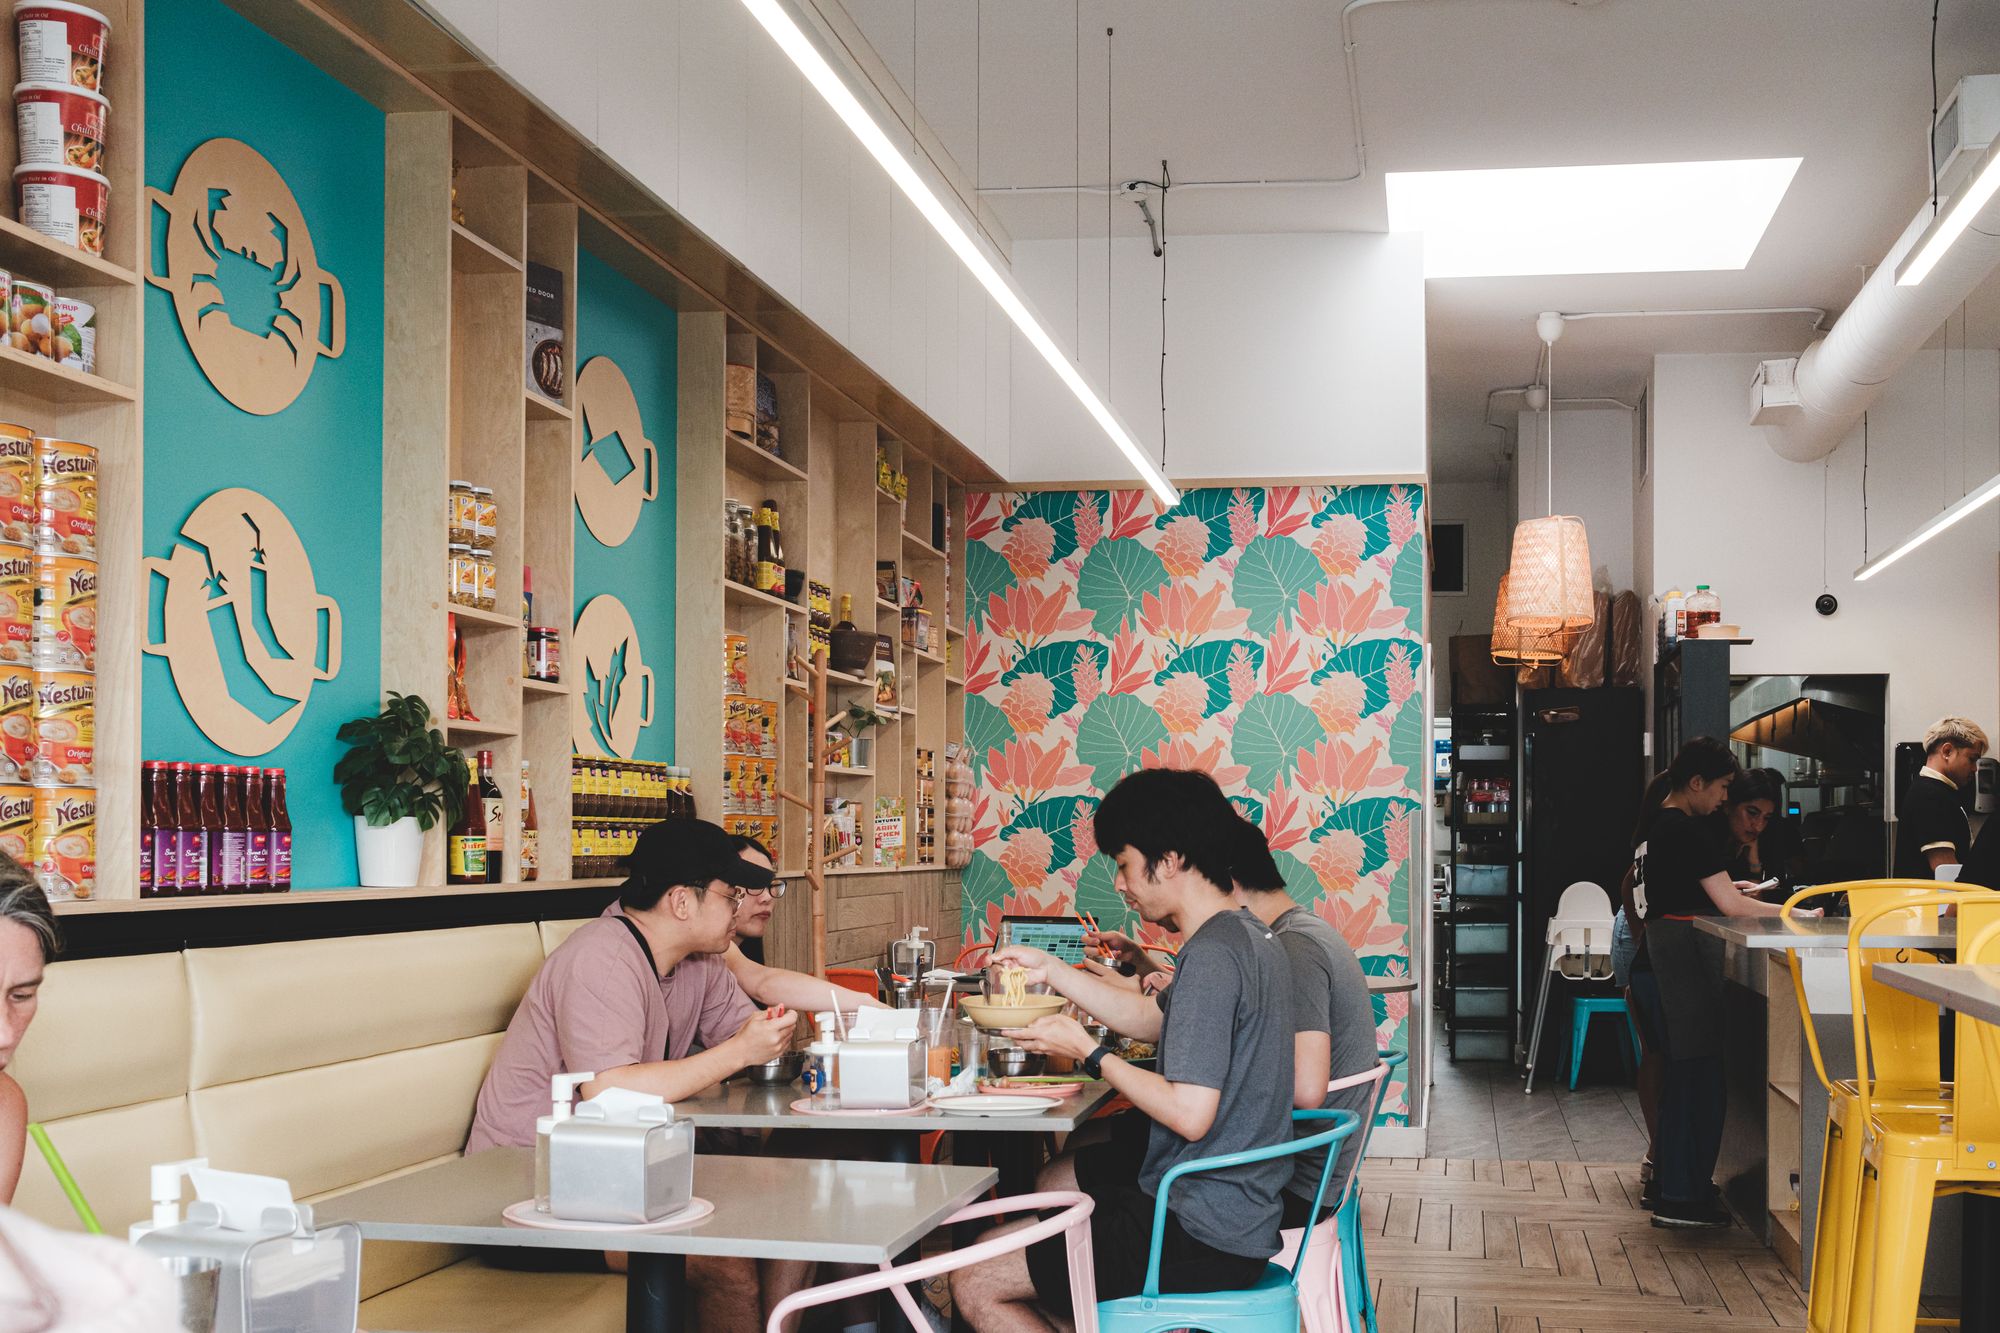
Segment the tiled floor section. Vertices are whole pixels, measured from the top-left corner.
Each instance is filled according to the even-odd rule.
[[[1519,1071],[1502,1062],[1465,1061],[1455,1065],[1448,1059],[1440,1030],[1432,1064],[1433,1085],[1426,1152],[1439,1158],[1638,1164],[1645,1156],[1646,1138],[1636,1094],[1628,1084],[1582,1083],[1571,1093],[1564,1078],[1540,1078],[1532,1096],[1526,1095]]]

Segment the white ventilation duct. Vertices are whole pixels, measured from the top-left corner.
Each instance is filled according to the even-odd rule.
[[[2000,195],[1986,204],[1919,285],[1897,286],[1897,271],[1902,260],[1932,223],[1932,210],[1927,202],[1826,335],[1793,362],[1766,363],[1753,397],[1752,422],[1776,427],[1767,437],[1780,456],[1795,462],[1816,462],[1832,452],[1874,402],[1887,382],[2000,263]],[[1767,382],[1775,378],[1780,386],[1786,365],[1792,366],[1792,393],[1768,393]]]

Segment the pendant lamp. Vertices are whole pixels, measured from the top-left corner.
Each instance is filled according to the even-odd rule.
[[[1563,317],[1550,311],[1539,318],[1536,326],[1545,343],[1548,393],[1545,415],[1549,515],[1520,522],[1514,534],[1508,577],[1497,616],[1525,636],[1540,636],[1546,646],[1551,637],[1588,628],[1595,619],[1595,600],[1587,535],[1581,518],[1553,513],[1553,343],[1562,334]]]
[[[1556,664],[1567,658],[1576,639],[1576,632],[1564,630],[1546,632],[1524,630],[1508,622],[1510,576],[1502,575],[1490,641],[1490,655],[1497,665],[1538,667]]]

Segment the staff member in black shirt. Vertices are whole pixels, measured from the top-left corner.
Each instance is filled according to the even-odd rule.
[[[1925,762],[1902,794],[1898,803],[1894,873],[1897,878],[1933,880],[1939,866],[1963,864],[1970,849],[1969,825],[1959,792],[1974,780],[1978,762],[1988,748],[1988,737],[1978,725],[1962,717],[1946,717],[1933,724],[1924,735]]]
[[[1632,901],[1645,925],[1632,974],[1632,994],[1652,1047],[1664,1051],[1667,1062],[1655,1144],[1659,1195],[1652,1224],[1663,1227],[1724,1227],[1731,1223],[1711,1181],[1721,1142],[1726,1105],[1721,1036],[1728,1017],[1721,1004],[1725,986],[1716,955],[1700,946],[1692,921],[1698,915],[1772,916],[1783,908],[1748,896],[1728,875],[1728,854],[1713,816],[1723,802],[1740,767],[1726,744],[1704,736],[1687,743],[1666,770],[1668,792],[1634,854]]]

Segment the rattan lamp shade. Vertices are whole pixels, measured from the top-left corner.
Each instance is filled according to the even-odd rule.
[[[1524,631],[1508,621],[1510,606],[1510,576],[1503,576],[1500,581],[1495,616],[1490,638],[1490,652],[1495,663],[1501,665],[1537,667],[1559,663],[1568,657],[1576,637],[1572,631]]]
[[[1594,621],[1594,596],[1588,540],[1581,518],[1558,515],[1520,522],[1514,535],[1506,595],[1501,604],[1501,619],[1526,635],[1549,635],[1586,628]]]

